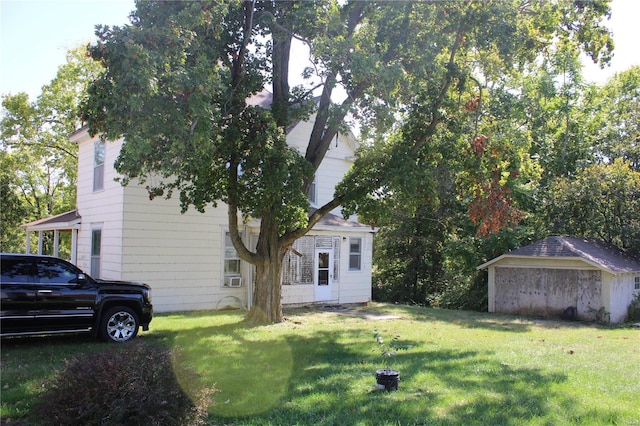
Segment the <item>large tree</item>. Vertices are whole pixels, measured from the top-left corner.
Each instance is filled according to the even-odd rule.
[[[99,43],[91,47],[91,55],[105,66],[106,73],[92,85],[83,109],[91,132],[111,140],[124,136],[125,141],[116,168],[126,185],[132,178],[143,181],[154,175],[152,192],[169,196],[178,191],[183,209],[193,206],[201,211],[220,200],[228,206],[230,237],[241,258],[257,266],[251,321],[282,321],[280,273],[283,256],[292,242],[309,231],[328,212],[340,205],[355,209],[366,206],[370,195],[385,187],[387,177],[403,172],[403,165],[416,163],[442,124],[456,119],[449,90],[457,88],[460,93],[478,92],[473,73],[494,79],[536,59],[537,55],[557,40],[569,40],[588,51],[597,62],[606,59],[611,47],[609,34],[599,21],[609,12],[607,0],[533,2],[521,0],[435,2],[423,1],[232,1],[218,2],[137,2],[130,26],[98,28]],[[333,138],[343,127],[348,112],[358,119],[365,136],[389,129],[401,112],[410,112],[414,130],[410,137],[388,151],[390,157],[365,154],[329,203],[310,213],[306,192]],[[313,83],[294,85],[301,77],[288,74],[292,41],[301,40],[309,49],[311,62],[304,75],[314,74],[319,99],[311,101]],[[294,119],[314,119],[306,151],[302,153],[287,148],[285,130]],[[237,227],[240,215],[261,218],[260,233],[255,252],[244,245]],[[249,105],[247,99],[270,84],[274,102],[269,110]],[[346,95],[342,102],[331,102],[340,87]],[[405,176],[422,179],[415,169]]]
[[[625,71],[616,74],[602,86],[593,86],[585,93],[582,109],[586,115],[585,119],[588,123],[587,133],[589,137],[588,142],[592,149],[592,154],[597,162],[611,162],[617,158],[626,159],[634,170],[640,171],[640,64]]]
[[[630,161],[617,158],[612,163],[592,165],[579,171],[574,178],[558,178],[551,188],[546,212],[548,220],[555,232],[599,238],[611,244],[615,244],[636,254],[640,254],[640,173],[632,168]]]

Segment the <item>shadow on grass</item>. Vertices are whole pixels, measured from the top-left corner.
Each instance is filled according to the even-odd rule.
[[[492,352],[461,350],[429,350],[422,347],[400,353],[393,362],[401,372],[400,391],[387,393],[375,390],[375,370],[383,367],[374,350],[363,350],[363,331],[359,329],[307,329],[298,335],[294,329],[282,330],[279,325],[254,327],[240,321],[234,324],[196,327],[178,333],[164,332],[152,338],[178,347],[185,356],[183,361],[196,368],[200,376],[199,386],[215,386],[218,391],[214,396],[215,404],[209,411],[213,424],[253,424],[257,425],[308,424],[518,424],[558,418],[557,407],[576,405],[571,396],[554,392],[554,384],[566,382],[567,376],[501,363]]]
[[[568,381],[567,376],[501,362],[492,352],[448,349],[431,350],[423,344],[416,344],[412,350],[400,352],[393,360],[392,367],[400,370],[400,390],[391,393],[375,391],[375,370],[385,366],[369,332],[373,324],[362,327],[340,327],[340,321],[331,320],[331,326],[296,327],[295,323],[266,326],[252,326],[242,320],[243,314],[207,313],[169,314],[167,318],[185,321],[174,329],[159,327],[141,335],[140,339],[179,349],[180,356],[176,361],[196,371],[199,379],[176,377],[187,393],[214,385],[218,391],[213,396],[216,405],[209,410],[212,424],[258,425],[353,424],[516,424],[553,422],[562,419],[561,406],[569,410],[578,404],[570,395],[558,393],[556,385]],[[7,346],[12,357],[31,352],[44,351],[40,361],[45,363],[48,356],[60,358],[105,347],[86,336],[55,337],[3,340],[3,359]],[[372,310],[376,312],[395,313],[406,319],[451,322],[464,326],[502,330],[503,320],[487,314],[394,307],[390,310]],[[586,412],[573,410],[593,423],[610,423],[617,413]],[[531,324],[518,324],[510,331],[525,332]],[[212,323],[206,322],[207,315],[216,318]],[[308,315],[319,315],[312,309]]]
[[[568,321],[555,318],[529,317],[515,315],[474,311],[453,310],[406,305],[377,304],[375,303],[367,307],[362,307],[345,311],[347,315],[359,315],[363,317],[377,315],[381,317],[392,315],[399,316],[400,318],[435,322],[441,321],[470,329],[482,329],[492,331],[519,332],[524,333],[530,331],[533,325],[544,328],[561,329],[565,328],[572,329],[585,327],[600,328],[611,328],[613,327],[593,322],[575,321]],[[297,314],[301,313],[311,315],[318,312],[318,309],[304,307],[302,311],[296,311]],[[328,311],[340,313],[340,310],[332,309]]]

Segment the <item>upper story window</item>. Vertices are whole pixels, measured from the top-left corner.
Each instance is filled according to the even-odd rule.
[[[308,193],[308,197],[311,205],[316,205],[317,203],[317,176],[316,174],[312,183]]]
[[[94,161],[93,168],[94,166],[93,181],[93,191],[100,191],[104,189],[104,173],[105,151],[105,143],[99,140],[94,143]]]
[[[362,238],[355,238],[351,237],[353,238],[349,238],[349,271],[361,271],[362,253]]]

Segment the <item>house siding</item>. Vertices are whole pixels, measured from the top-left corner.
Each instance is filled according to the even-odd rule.
[[[84,270],[91,271],[91,230],[99,227],[102,231],[100,264],[101,278],[114,279],[121,279],[122,265],[122,244],[123,188],[120,184],[114,181],[115,174],[112,167],[105,167],[104,180],[104,188],[99,191],[93,192],[93,171],[94,139],[86,135],[78,142],[79,147],[77,203],[78,212],[82,219],[81,226],[78,234],[77,265]],[[120,151],[121,141],[105,143],[105,165],[113,165]]]
[[[338,267],[337,278],[335,272],[331,287],[331,298],[322,303],[362,303],[371,301],[371,275],[373,235],[368,232],[353,233],[349,236],[362,238],[362,267],[360,271],[348,271],[349,260],[348,237],[344,238],[336,233],[313,231],[303,238],[311,241],[316,237],[333,239],[334,265]],[[311,303],[315,302],[315,286],[312,276],[304,280],[286,280],[287,284],[283,285],[282,300],[284,305]]]
[[[337,141],[335,137],[316,173],[317,179],[317,206],[324,205],[333,198],[335,187],[342,179],[351,166],[351,158],[354,154],[355,146],[355,142],[350,134],[338,134]],[[312,125],[309,121],[300,123],[288,134],[287,139],[290,146],[297,149],[304,156],[309,136],[312,130]],[[341,215],[340,208],[335,208],[331,213]]]
[[[226,223],[226,209],[210,207],[204,214],[191,209],[181,215],[178,200],[159,197],[150,200],[147,191],[141,186],[128,186],[126,190],[123,235],[122,239],[124,272],[121,279],[144,281],[152,284],[154,303],[157,311],[182,311],[214,308],[220,298],[231,295],[245,299],[242,288],[222,288],[222,242],[223,228]]]
[[[191,208],[182,215],[177,198],[167,200],[160,196],[150,200],[145,186],[133,181],[125,188],[113,180],[116,176],[113,166],[122,145],[122,140],[105,144],[104,190],[93,192],[93,142],[97,139],[89,137],[85,130],[74,137],[79,146],[78,194],[77,205],[82,222],[78,237],[78,266],[89,272],[91,263],[91,229],[98,226],[102,231],[101,258],[101,278],[145,282],[152,287],[155,312],[166,312],[215,309],[231,306],[245,308],[251,303],[251,281],[254,273],[252,266],[245,262],[241,262],[242,287],[223,287],[224,237],[228,219],[226,205],[221,203],[215,208],[210,206],[203,215]],[[335,250],[339,266],[338,280],[332,286],[331,303],[355,303],[371,301],[372,234],[368,228],[330,231],[312,231],[310,235],[332,237],[339,245]],[[335,186],[349,169],[356,144],[351,135],[338,135],[317,172],[318,205],[323,204],[332,199]],[[315,302],[314,284],[283,285],[283,305]],[[348,237],[362,237],[362,271],[348,271]],[[299,123],[287,137],[290,145],[303,152],[312,126],[308,123]],[[253,238],[248,225],[242,234],[245,239]],[[339,209],[334,209],[333,214],[340,214]]]

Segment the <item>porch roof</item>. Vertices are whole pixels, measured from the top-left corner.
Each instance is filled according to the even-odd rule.
[[[25,229],[28,231],[44,231],[65,230],[78,229],[81,222],[81,217],[78,213],[77,209],[56,215],[51,217],[41,219],[21,225],[20,227]]]

